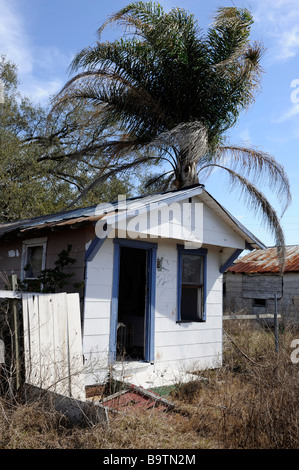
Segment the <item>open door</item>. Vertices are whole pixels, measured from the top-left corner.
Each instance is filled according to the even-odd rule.
[[[121,360],[153,361],[154,349],[155,285],[156,251],[154,244],[142,242],[131,242],[127,240],[116,240],[114,247],[114,270],[113,293],[111,320],[110,347],[110,361]]]
[[[147,302],[147,250],[127,247],[122,246],[120,249],[120,267],[119,284],[118,307],[117,338],[117,347],[116,354],[117,359],[136,360],[145,360],[145,321]]]

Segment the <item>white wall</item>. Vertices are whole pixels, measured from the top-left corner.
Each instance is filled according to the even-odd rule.
[[[203,218],[204,222],[203,233],[203,242],[211,245],[215,245],[223,247],[230,247],[236,249],[245,249],[245,243],[238,233],[231,228],[216,214],[208,207],[204,203],[203,208]]]
[[[207,266],[207,309],[205,322],[176,323],[177,315],[177,261],[178,255],[175,243],[170,244],[165,241],[159,243],[157,257],[163,257],[163,271],[157,271],[156,301],[155,356],[156,366],[161,369],[170,367],[174,369],[198,367],[202,369],[209,367],[219,366],[222,361],[222,276],[219,272],[220,262],[220,249],[215,247],[208,247]]]

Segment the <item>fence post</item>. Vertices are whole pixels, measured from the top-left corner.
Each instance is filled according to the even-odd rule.
[[[13,331],[14,353],[15,368],[16,386],[17,391],[21,384],[21,375],[20,356],[20,352],[19,325],[18,304],[18,300],[14,299],[11,302],[12,307],[12,311],[13,319],[12,317]],[[12,275],[10,280],[11,282],[11,287],[13,291],[17,290],[17,275]]]
[[[277,304],[277,295],[275,292],[275,301],[274,318],[275,336],[275,348],[277,354],[279,351],[279,334],[278,321]]]
[[[1,369],[1,365],[5,363],[5,346],[4,341],[0,339],[0,371]]]

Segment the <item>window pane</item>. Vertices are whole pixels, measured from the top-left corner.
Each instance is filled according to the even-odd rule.
[[[43,246],[31,246],[33,247],[28,247],[27,252],[27,265],[28,269],[26,269],[26,278],[36,278],[41,272],[42,268],[42,264]]]
[[[182,286],[181,305],[181,321],[197,321],[202,318],[202,303],[201,288],[191,287]]]
[[[203,256],[184,254],[182,256],[182,284],[203,285]]]

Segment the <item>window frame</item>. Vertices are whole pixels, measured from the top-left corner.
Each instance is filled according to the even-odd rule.
[[[26,274],[25,267],[26,267],[28,263],[27,262],[28,252],[29,248],[38,246],[42,246],[42,262],[41,271],[45,269],[46,263],[46,253],[47,241],[47,237],[42,237],[44,238],[40,238],[25,240],[22,243],[22,249],[21,272],[21,281],[26,281],[35,280],[38,278],[34,277],[27,277]]]
[[[186,248],[182,245],[177,245],[178,255],[177,278],[177,323],[193,323],[191,322],[200,323],[206,321],[206,302],[207,280],[207,257],[208,251],[206,248],[190,249]],[[202,311],[198,318],[199,319],[182,319],[181,305],[182,295],[182,289],[183,285],[182,278],[183,271],[182,268],[183,266],[182,261],[183,255],[196,255],[202,257],[203,263],[203,276],[202,297],[203,295],[202,308],[201,306]]]

